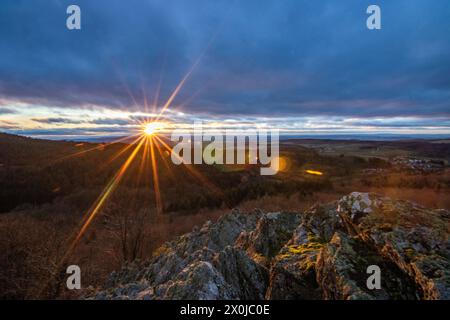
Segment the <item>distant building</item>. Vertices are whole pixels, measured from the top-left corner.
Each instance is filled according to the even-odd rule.
[[[445,162],[441,160],[425,159],[416,158],[400,157],[395,157],[391,162],[391,164],[397,167],[404,169],[408,169],[416,171],[429,172],[442,171],[445,167]]]

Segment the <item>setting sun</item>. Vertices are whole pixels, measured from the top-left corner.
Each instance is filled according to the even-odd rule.
[[[152,122],[144,124],[143,129],[144,134],[148,136],[151,136],[157,133],[163,127],[161,123],[157,122]]]

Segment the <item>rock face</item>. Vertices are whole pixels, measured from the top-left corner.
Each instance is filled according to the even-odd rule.
[[[409,202],[392,200],[373,194],[355,192],[334,203],[318,205],[304,213],[265,213],[258,211],[251,213],[232,212],[213,224],[208,222],[158,249],[151,260],[127,265],[121,271],[111,274],[106,286],[90,296],[95,299],[450,299],[450,212],[442,210],[430,210]],[[368,286],[375,276],[367,271],[369,266],[375,266],[380,272],[380,288]]]

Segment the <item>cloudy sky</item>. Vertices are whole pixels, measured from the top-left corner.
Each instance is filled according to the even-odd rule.
[[[213,127],[239,126],[243,127],[257,125],[295,134],[358,133],[450,134],[450,0],[348,0],[344,1],[326,0],[126,0],[1,0],[0,5],[0,131],[53,138],[60,138],[122,135],[135,129],[140,120],[159,112],[183,78],[185,82],[161,119],[175,126],[187,126],[197,119]],[[382,30],[372,32],[366,28],[366,9],[371,4],[378,4],[382,11]],[[71,4],[80,5],[82,29],[69,31],[66,27],[66,8]]]

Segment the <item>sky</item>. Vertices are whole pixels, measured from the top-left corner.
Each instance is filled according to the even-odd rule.
[[[198,120],[212,128],[238,127],[245,128],[259,127],[280,129],[285,134],[436,134],[450,135],[450,1],[446,0],[322,0],[318,1],[304,0],[95,0],[1,0],[0,5],[0,131],[31,136],[58,139],[87,138],[125,135],[137,129],[142,121],[159,113],[182,80],[182,85],[161,119],[169,128],[188,127]],[[71,3],[81,7],[81,30],[66,29],[67,8]],[[367,7],[372,4],[380,5],[382,30],[367,30]]]

